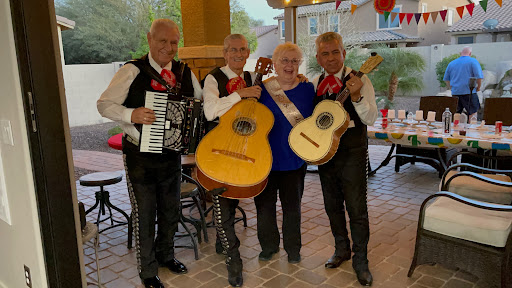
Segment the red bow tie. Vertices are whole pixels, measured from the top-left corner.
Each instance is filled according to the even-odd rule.
[[[176,83],[176,78],[173,72],[169,70],[166,69],[162,69],[161,74],[160,74],[168,84],[172,87],[174,87]],[[151,80],[151,87],[156,90],[159,91],[166,91],[167,89],[162,85],[155,80]]]
[[[317,96],[321,96],[326,94],[327,93],[331,94],[339,92],[343,86],[343,84],[339,78],[334,76],[335,75],[330,75],[326,77],[325,77],[322,82],[318,85],[317,90]]]
[[[226,86],[226,88],[229,94],[231,94],[239,90],[247,87],[245,80],[239,76],[229,80]]]

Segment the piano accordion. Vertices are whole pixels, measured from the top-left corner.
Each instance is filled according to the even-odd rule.
[[[189,97],[183,97],[182,100],[171,100],[168,93],[146,91],[145,100],[145,107],[151,109],[155,112],[156,119],[153,123],[148,125],[144,124],[142,128],[139,146],[140,152],[159,153],[164,153],[165,149],[180,152],[184,154],[194,153],[199,142],[204,135],[205,131],[203,108],[203,104],[201,100]]]

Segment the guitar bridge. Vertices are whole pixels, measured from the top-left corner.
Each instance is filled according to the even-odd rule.
[[[319,148],[319,144],[314,141],[309,137],[302,132],[301,131],[300,135],[312,144],[317,148]]]
[[[255,163],[255,159],[253,158],[247,157],[247,156],[240,153],[233,152],[225,150],[216,149],[212,149],[212,152],[216,154],[221,154],[226,156],[244,161],[250,162],[251,163]]]

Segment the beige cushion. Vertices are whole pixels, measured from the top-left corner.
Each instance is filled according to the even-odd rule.
[[[450,183],[448,190],[456,194],[469,198],[481,201],[508,205],[512,203],[512,188],[504,187],[484,182],[468,176],[461,176],[453,179]],[[508,182],[512,182],[509,176],[492,174],[480,174],[482,175],[495,180]],[[445,180],[447,180],[459,171],[449,171]]]
[[[512,228],[512,212],[494,211],[487,210],[467,205],[446,197],[438,197],[426,209],[425,214],[424,229],[453,237],[498,247],[504,247],[508,236]]]

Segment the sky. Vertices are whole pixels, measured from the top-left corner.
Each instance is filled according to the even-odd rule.
[[[244,7],[246,12],[248,13],[251,18],[264,20],[264,25],[277,25],[277,21],[272,18],[284,12],[282,9],[273,9],[268,5],[266,0],[239,0],[239,3]]]

